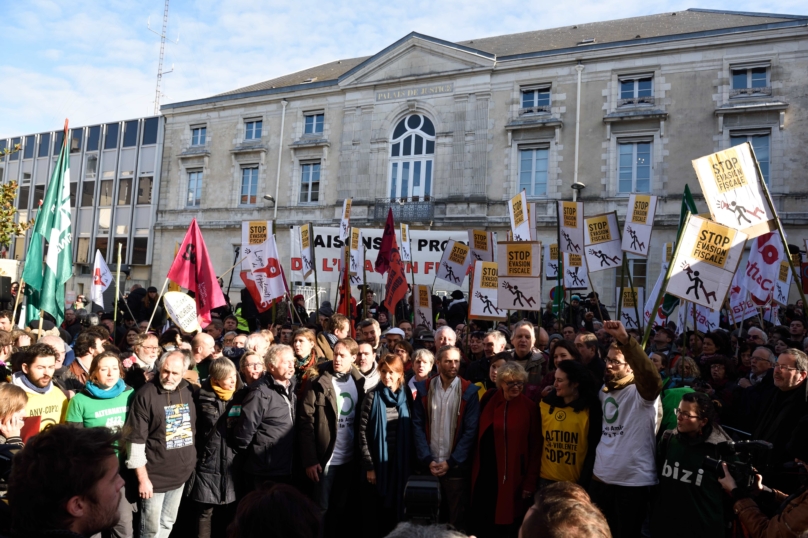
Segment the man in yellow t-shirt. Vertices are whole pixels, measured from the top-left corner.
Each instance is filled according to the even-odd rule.
[[[28,417],[38,417],[40,421],[39,431],[44,430],[46,426],[64,423],[68,404],[67,396],[52,382],[55,369],[57,351],[48,345],[43,343],[38,343],[29,347],[21,365],[21,371],[13,374],[12,383],[22,388],[28,395],[27,413]]]

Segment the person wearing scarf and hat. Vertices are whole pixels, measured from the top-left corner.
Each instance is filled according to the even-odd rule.
[[[307,323],[309,319],[309,315],[305,305],[305,298],[302,294],[298,294],[293,297],[293,307],[295,311],[293,318],[293,323],[300,323],[301,326]]]

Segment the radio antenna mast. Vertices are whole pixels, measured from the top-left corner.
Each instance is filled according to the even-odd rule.
[[[172,69],[164,73],[163,69],[164,53],[166,41],[166,36],[169,8],[169,0],[165,0],[164,14],[163,17],[162,32],[159,34],[150,28],[150,22],[147,22],[148,29],[160,37],[161,41],[157,76],[154,105],[154,113],[155,115],[159,114],[159,110],[161,91],[161,81],[163,74],[167,74],[173,72],[173,64]],[[179,42],[179,36],[176,41]]]

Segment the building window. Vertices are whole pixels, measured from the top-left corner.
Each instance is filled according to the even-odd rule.
[[[118,144],[119,124],[117,123],[112,123],[106,125],[106,134],[104,144],[104,150],[112,149],[116,149]]]
[[[737,68],[731,69],[731,86],[730,97],[736,97],[760,95],[771,95],[771,89],[769,81],[769,68],[765,66]]]
[[[307,163],[301,164],[301,178],[300,203],[314,203],[319,201],[319,195],[320,173],[321,164],[318,162],[314,163]]]
[[[78,128],[71,131],[71,144],[70,153],[77,153],[81,151],[84,129],[82,128]]]
[[[256,140],[261,138],[262,134],[262,120],[256,120],[252,121],[245,122],[245,140]]]
[[[254,205],[257,201],[258,173],[258,167],[251,167],[249,168],[242,168],[241,195],[240,203],[243,205]]]
[[[308,135],[319,134],[323,134],[324,122],[324,115],[322,112],[317,114],[311,114],[305,116],[305,127],[304,134]]]
[[[85,177],[90,178],[95,178],[97,174],[98,160],[98,156],[95,154],[91,154],[86,156]]]
[[[618,147],[619,160],[618,167],[618,193],[622,194],[637,193],[650,193],[652,162],[652,142],[619,142]]]
[[[58,158],[58,157],[61,152],[64,141],[64,131],[56,131],[55,134],[54,139],[53,154],[54,158]]]
[[[87,151],[97,151],[99,147],[100,132],[101,128],[99,125],[95,126],[89,127],[88,132],[87,147]]]
[[[148,205],[151,203],[152,189],[153,178],[149,176],[150,177],[140,177],[138,185],[137,199],[136,203],[139,205]]]
[[[633,287],[646,289],[647,271],[647,260],[643,258],[633,258],[632,255],[625,254],[629,267],[629,271],[624,280],[624,287],[629,288],[629,273],[631,276]],[[622,266],[617,266],[615,273],[615,288],[619,288],[621,280]],[[641,302],[638,306],[641,310],[643,306]]]
[[[94,207],[94,195],[95,181],[84,181],[82,187],[81,207]]]
[[[751,143],[756,158],[760,167],[760,170],[766,184],[770,185],[770,134],[732,134],[730,138],[730,145],[735,146],[747,142]]]
[[[189,207],[200,207],[202,190],[202,171],[193,171],[188,173],[188,186],[186,204]]]
[[[23,187],[19,187],[19,191],[17,199],[17,208],[21,210],[25,210],[28,206],[30,187]]]
[[[206,127],[197,127],[191,129],[191,146],[200,146],[205,145],[206,139]]]
[[[543,88],[526,89],[521,91],[521,108],[520,113],[524,114],[531,113],[550,112],[550,87],[541,87]]]
[[[76,207],[76,202],[78,186],[79,184],[75,182],[71,182],[70,185],[70,205],[71,209]]]
[[[44,133],[40,135],[39,148],[37,156],[40,157],[47,157],[48,155],[50,143],[50,133]]]
[[[19,160],[20,152],[18,151],[13,151],[16,150],[16,146],[20,144],[21,140],[19,137],[17,138],[13,138],[11,142],[11,150],[14,152],[9,155],[9,160],[12,161]]]
[[[148,238],[141,238],[135,237],[133,241],[132,258],[131,263],[135,265],[146,265],[148,246]]]
[[[158,127],[159,117],[152,117],[144,120],[143,124],[142,145],[147,145],[156,144],[157,140]]]
[[[401,120],[396,126],[393,133],[391,145],[390,180],[390,198],[430,197],[432,192],[432,181],[435,147],[435,128],[430,119],[420,114],[412,114]]]
[[[519,180],[519,191],[524,190],[527,196],[545,196],[547,192],[549,149],[545,148],[538,148],[534,149],[520,149]]]
[[[123,179],[120,179],[119,183],[117,201],[117,205],[121,206],[122,205],[126,206],[130,205],[131,201],[132,193],[132,178],[127,178]]]
[[[104,180],[100,182],[98,205],[101,206],[111,206],[113,198],[113,180]]]
[[[133,147],[137,145],[138,124],[138,120],[132,120],[124,123],[123,147]]]
[[[619,83],[620,93],[618,106],[636,105],[643,104],[654,104],[653,89],[653,77],[649,75],[639,75],[641,76],[619,77]]]
[[[35,142],[36,138],[35,135],[25,136],[24,151],[23,159],[29,159],[33,158],[35,149]]]

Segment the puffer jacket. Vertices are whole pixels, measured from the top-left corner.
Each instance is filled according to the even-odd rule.
[[[238,473],[235,468],[236,450],[235,444],[230,438],[230,433],[241,411],[241,404],[247,390],[243,387],[235,392],[230,401],[226,402],[220,399],[213,390],[209,379],[206,379],[199,390],[195,403],[197,411],[196,442],[198,457],[194,484],[190,499],[205,504],[228,504],[236,501],[235,477]]]
[[[808,528],[808,489],[804,486],[789,497],[777,490],[772,490],[776,501],[784,504],[775,516],[770,519],[763,513],[753,499],[747,498],[739,500],[734,504],[733,510],[741,521],[750,538],[795,538],[802,535]]]
[[[294,430],[297,403],[295,391],[296,379],[291,377],[289,389],[278,383],[270,374],[266,375],[251,385],[243,401],[241,414],[234,432],[234,437],[238,450],[246,452],[245,470],[259,476],[291,476],[294,451]]]

